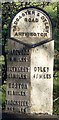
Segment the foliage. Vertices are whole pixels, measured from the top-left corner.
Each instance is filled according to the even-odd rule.
[[[54,96],[54,100],[59,97],[59,71],[57,72],[56,70],[54,73],[54,89],[53,87],[54,92],[52,93],[54,93],[53,98]],[[54,104],[54,108],[53,111],[54,109],[54,114],[59,114],[59,99],[58,99],[54,102],[53,106]]]
[[[54,85],[54,99],[58,97],[59,97],[59,71],[55,71],[54,74],[54,83],[53,81]]]
[[[6,95],[6,84],[3,84],[5,85],[0,86],[0,106],[2,103],[2,109],[6,108],[5,107]]]

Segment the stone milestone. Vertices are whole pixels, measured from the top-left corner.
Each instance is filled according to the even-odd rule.
[[[7,48],[8,46],[7,53],[7,80],[6,99],[6,110],[10,111],[10,112],[29,113],[41,113],[46,114],[44,113],[52,114],[53,112],[53,64],[54,46],[54,40],[52,40],[52,26],[50,18],[47,14],[46,12],[39,8],[39,9],[34,7],[30,7],[28,8],[24,8],[19,11],[14,17],[11,22],[9,33],[8,43]]]

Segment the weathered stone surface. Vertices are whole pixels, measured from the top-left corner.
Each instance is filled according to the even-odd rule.
[[[29,49],[24,46],[25,45],[20,44],[15,41],[11,40],[8,40],[8,49],[7,53],[8,51],[7,58],[7,82],[6,97],[6,110],[9,111],[23,113],[29,113],[30,95],[30,58]]]
[[[23,11],[18,12],[18,14],[16,14],[16,15],[12,21],[10,35],[11,38],[15,39],[20,42],[28,44],[35,44],[45,40],[51,39],[52,37],[52,29],[51,22],[49,18],[46,14],[46,13],[41,10],[42,9],[31,8],[27,8],[25,9],[21,10]]]
[[[7,82],[6,99],[6,110],[11,111],[22,113],[44,113],[52,114],[53,110],[53,64],[54,40],[52,40],[52,27],[50,19],[47,15],[43,10],[31,7],[21,10],[20,10],[19,14],[18,12],[12,21],[10,28],[10,36],[9,36],[12,40],[9,39],[8,42],[8,49],[7,54],[8,52],[7,59]]]
[[[47,113],[52,114],[53,110],[53,56],[54,52],[53,54],[54,48],[54,41],[52,41],[50,42],[45,44],[39,47],[33,48],[31,52],[31,112],[34,113],[32,112],[37,113]]]

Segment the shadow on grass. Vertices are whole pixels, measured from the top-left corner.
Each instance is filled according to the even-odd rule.
[[[59,115],[59,85],[54,85],[54,96],[53,94],[55,102],[53,104],[53,114],[55,114]],[[57,82],[57,84],[58,84],[58,83]],[[58,98],[58,99],[57,100],[57,98]]]

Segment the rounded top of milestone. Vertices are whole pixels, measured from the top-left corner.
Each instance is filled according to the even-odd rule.
[[[46,41],[52,39],[52,26],[51,21],[49,17],[46,13],[46,12],[39,8],[31,7],[27,8],[24,8],[17,13],[12,20],[10,27],[10,36],[9,36],[10,38],[22,43],[32,45],[37,44],[43,41]]]

